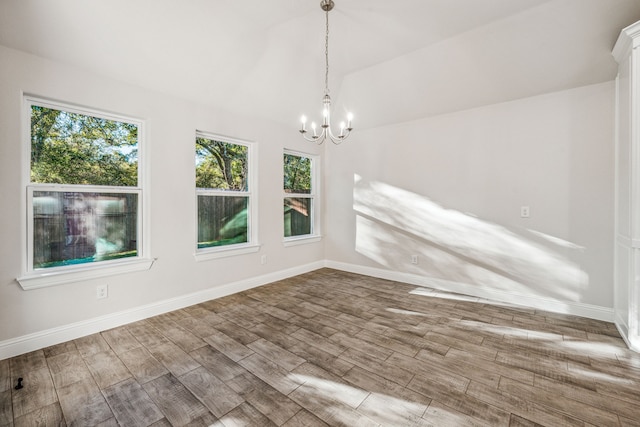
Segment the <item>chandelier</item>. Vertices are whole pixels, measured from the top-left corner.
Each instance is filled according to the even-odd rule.
[[[325,44],[325,83],[324,96],[322,101],[323,107],[323,118],[320,132],[314,122],[311,123],[312,132],[311,136],[306,128],[307,117],[302,116],[301,121],[302,123],[300,132],[307,141],[322,144],[327,137],[336,145],[344,141],[350,134],[352,130],[352,122],[353,116],[348,112],[346,125],[344,121],[340,123],[340,130],[339,134],[335,134],[331,128],[331,99],[329,93],[329,55],[328,51],[329,47],[329,13],[334,7],[334,0],[322,0],[320,4],[321,8],[325,11],[326,21]]]

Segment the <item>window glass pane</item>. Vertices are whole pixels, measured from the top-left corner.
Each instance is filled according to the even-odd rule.
[[[200,137],[196,137],[196,187],[204,189],[230,190],[237,191],[248,191],[248,147],[240,144],[233,144]]]
[[[307,194],[311,194],[311,165],[312,163],[310,158],[284,153],[284,190],[286,193]]]
[[[284,233],[285,237],[290,237],[294,236],[307,235],[312,233],[312,222],[311,217],[312,199],[308,198],[284,198]]]
[[[198,195],[198,248],[203,248],[228,245],[240,243],[244,243],[248,241],[248,206],[249,198],[241,196],[220,196]]]
[[[32,105],[31,110],[31,182],[38,183],[124,186],[138,186],[138,125]]]
[[[137,256],[137,224],[138,194],[134,193],[120,194],[112,193],[61,192],[51,191],[33,191],[33,268],[42,268],[85,263]]]

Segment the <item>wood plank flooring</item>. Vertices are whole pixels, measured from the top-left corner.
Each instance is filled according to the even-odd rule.
[[[0,361],[0,426],[334,426],[640,426],[640,354],[628,351],[613,324],[512,306],[328,269],[324,269],[223,298],[218,299],[20,356]],[[24,389],[14,390],[18,377],[23,378]]]

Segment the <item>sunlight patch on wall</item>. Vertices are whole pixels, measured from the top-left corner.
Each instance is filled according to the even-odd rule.
[[[356,174],[354,181],[354,209],[356,213],[356,251],[387,268],[489,289],[556,298],[575,302],[589,283],[588,274],[566,255],[571,251],[583,251],[581,246],[535,231],[535,241],[532,235],[524,236],[504,227],[455,210],[445,208],[423,196],[385,183],[373,181],[369,182]],[[419,254],[419,265],[413,265],[408,261],[412,254]]]
[[[565,247],[570,249],[583,250],[584,247],[568,241],[538,231],[529,229],[528,231],[534,235],[548,241],[553,244],[560,247]]]

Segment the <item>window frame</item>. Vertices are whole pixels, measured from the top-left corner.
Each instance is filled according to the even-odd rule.
[[[16,279],[24,290],[35,289],[137,271],[149,270],[155,260],[150,257],[149,237],[150,233],[148,211],[148,199],[145,195],[148,179],[148,170],[146,161],[145,122],[141,119],[46,98],[23,93],[22,121],[24,154],[22,167],[24,171],[23,181],[25,188],[23,204],[26,208],[26,227],[23,233],[26,239],[26,252],[23,258],[23,275]],[[137,125],[138,130],[137,159],[137,185],[128,187],[120,186],[37,183],[31,182],[31,115],[33,106],[37,106]],[[75,193],[91,192],[96,193],[136,193],[138,198],[136,231],[137,237],[136,256],[78,264],[41,268],[34,268],[34,229],[33,194],[37,191],[70,192]]]
[[[281,167],[283,180],[281,186],[283,194],[282,203],[284,207],[284,200],[288,198],[300,198],[311,199],[311,234],[284,237],[284,222],[282,220],[283,232],[283,245],[286,247],[314,243],[320,241],[322,237],[321,233],[320,208],[320,177],[319,173],[320,167],[320,156],[313,154],[284,148],[282,158],[283,162]],[[308,193],[287,193],[284,188],[284,154],[307,158],[311,160],[311,191]],[[281,214],[284,220],[284,209]]]
[[[196,138],[203,138],[247,147],[247,191],[195,188],[194,231],[194,243],[195,251],[194,256],[197,262],[258,252],[261,246],[258,239],[258,212],[257,165],[257,146],[255,142],[204,131],[196,130],[194,137],[194,154]],[[198,196],[246,197],[248,202],[247,219],[247,242],[202,248],[198,248]],[[194,187],[195,185],[195,166],[194,168]]]

